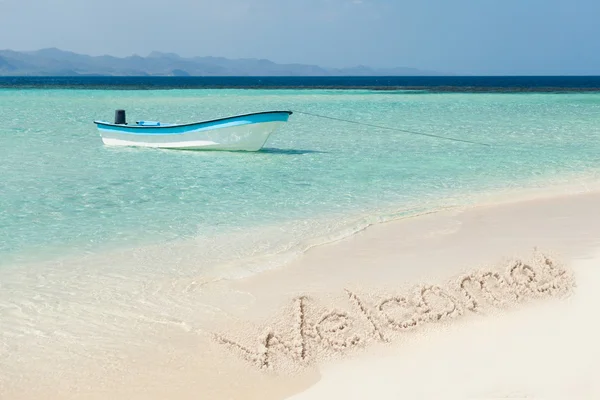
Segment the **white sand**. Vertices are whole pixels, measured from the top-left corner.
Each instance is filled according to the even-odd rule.
[[[592,259],[577,262],[575,269],[578,286],[575,294],[569,300],[550,300],[499,316],[478,318],[435,330],[422,337],[414,337],[398,346],[380,346],[359,357],[327,365],[322,368],[323,378],[314,386],[289,400],[305,400],[339,398],[348,399],[504,399],[508,398],[563,399],[600,399],[600,324],[598,320],[600,269],[600,256]]]
[[[600,194],[584,194],[474,208],[465,212],[441,214],[377,226],[345,241],[315,249],[284,270],[265,274],[238,285],[256,295],[256,309],[276,303],[282,291],[289,294],[304,292],[326,306],[328,296],[348,288],[364,296],[372,295],[371,308],[381,297],[394,293],[406,293],[410,286],[421,283],[442,284],[457,274],[470,272],[482,266],[493,271],[501,261],[512,256],[528,256],[534,246],[551,250],[572,268],[576,286],[570,296],[538,298],[511,304],[499,310],[491,306],[479,313],[466,313],[445,323],[435,323],[404,333],[386,334],[391,343],[382,344],[374,337],[362,351],[346,351],[330,362],[316,361],[323,377],[317,384],[292,399],[424,398],[429,399],[452,398],[487,399],[492,398],[587,399],[600,398],[600,324],[596,316],[600,300],[600,251],[600,215],[597,211]],[[357,315],[349,301],[345,304],[332,298],[329,303]],[[362,325],[363,335],[368,331],[368,325]]]
[[[0,315],[20,321],[27,317],[27,328],[15,330],[2,319],[0,329],[0,399],[150,399],[417,398],[528,398],[599,399],[600,349],[596,306],[600,305],[600,245],[600,193],[588,193],[453,211],[374,226],[352,237],[330,245],[316,247],[286,267],[241,280],[197,284],[203,277],[176,276],[171,281],[147,282],[147,287],[120,287],[121,278],[115,275],[114,286],[82,288],[66,283],[64,287],[49,287],[38,279],[36,288],[45,304],[11,304],[11,284],[4,281],[0,299]],[[482,279],[489,295],[478,293],[477,284],[470,287],[478,306],[461,291],[458,278],[469,274],[481,278],[481,271],[496,272],[502,280],[499,286],[493,278]],[[510,257],[527,260],[536,246],[565,264],[546,269],[540,258],[509,273]],[[424,296],[414,295],[419,285],[434,285]]]

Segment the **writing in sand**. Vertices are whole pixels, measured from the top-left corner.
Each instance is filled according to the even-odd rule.
[[[227,347],[248,362],[260,369],[287,369],[305,366],[336,353],[363,346],[370,342],[389,342],[404,332],[415,330],[427,324],[450,320],[469,313],[480,314],[490,310],[508,308],[528,300],[569,294],[575,286],[573,275],[567,268],[550,257],[536,251],[530,260],[513,259],[503,267],[480,270],[453,278],[443,285],[417,285],[403,294],[386,295],[360,294],[346,289],[344,294],[349,310],[327,309],[318,300],[307,296],[296,297],[286,311],[258,336],[240,340],[221,334],[212,335],[215,341]]]

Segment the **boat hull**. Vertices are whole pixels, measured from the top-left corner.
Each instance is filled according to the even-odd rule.
[[[165,125],[155,126],[133,125],[119,125],[96,121],[97,126],[104,144],[110,146],[129,146],[172,149],[246,151],[257,151],[261,149],[274,131],[287,121],[291,112],[287,111],[277,111],[251,114],[189,124],[181,125]]]

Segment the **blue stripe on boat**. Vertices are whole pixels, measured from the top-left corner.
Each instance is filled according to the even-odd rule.
[[[250,124],[283,121],[287,121],[292,113],[291,111],[269,111],[264,112],[241,115],[213,120],[186,124],[162,124],[158,126],[130,125],[119,125],[101,121],[94,121],[98,128],[105,131],[118,131],[116,132],[138,135],[163,135],[182,134],[194,131],[195,132],[205,130]]]

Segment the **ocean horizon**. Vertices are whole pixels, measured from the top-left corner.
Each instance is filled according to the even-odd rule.
[[[464,76],[460,75],[446,76],[314,76],[310,77],[296,76],[194,76],[186,77],[162,76],[83,76],[0,76],[0,88],[11,89],[81,89],[116,90],[218,89],[330,89],[351,90],[356,89],[379,90],[422,90],[444,92],[507,92],[600,91],[600,76],[580,76],[576,75],[556,76],[515,75],[499,76]]]

